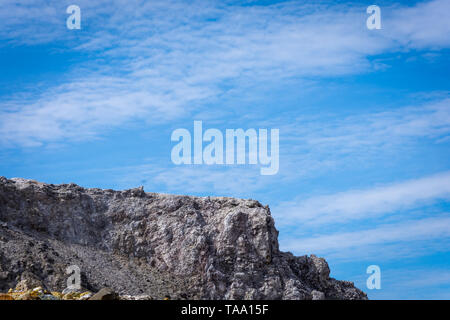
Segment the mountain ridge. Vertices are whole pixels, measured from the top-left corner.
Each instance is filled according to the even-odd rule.
[[[259,201],[220,197],[202,197],[149,193],[140,188],[118,191],[109,189],[83,188],[75,184],[54,185],[20,178],[8,179],[0,176],[0,292],[13,287],[21,280],[37,281],[51,290],[62,290],[66,285],[67,275],[64,270],[70,265],[76,265],[80,267],[82,287],[95,292],[104,287],[110,287],[122,295],[147,295],[157,299],[169,296],[175,299],[367,299],[367,295],[348,281],[339,281],[329,277],[330,270],[326,261],[313,255],[296,257],[288,252],[280,252],[278,244],[278,232],[268,206],[263,206]]]

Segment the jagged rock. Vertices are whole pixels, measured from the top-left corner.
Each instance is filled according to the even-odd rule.
[[[25,292],[25,293],[17,295],[18,296],[14,297],[14,300],[36,300],[36,298],[31,295],[30,292]]]
[[[0,293],[0,300],[14,300],[11,294],[4,294]]]
[[[89,292],[85,292],[81,294],[80,295],[79,300],[86,300],[90,299],[93,295],[93,293]]]
[[[102,289],[91,297],[90,296],[89,300],[114,300],[118,299],[118,296],[116,292],[115,292],[110,288],[102,288]]]
[[[58,297],[51,294],[45,294],[41,297],[39,298],[42,300],[61,300]]]
[[[312,296],[312,300],[324,300],[325,298],[325,294],[322,292],[315,290],[314,290],[311,292]]]
[[[81,271],[82,286],[89,291],[95,292],[104,287],[108,287],[123,296],[149,296],[159,300],[169,295],[172,299],[365,299],[366,295],[350,282],[336,280],[329,277],[330,270],[326,261],[313,255],[296,257],[278,250],[278,234],[268,207],[264,207],[257,201],[218,197],[194,197],[146,193],[142,188],[120,191],[82,188],[74,184],[52,185],[24,179],[8,179],[0,177],[0,273],[0,291],[6,291],[22,279],[37,279],[51,291],[63,291],[68,275],[64,272],[69,265],[78,265]]]
[[[118,297],[120,298],[118,299],[122,300],[153,300],[153,297],[152,297],[148,295],[130,296],[132,295],[126,295]]]
[[[30,280],[26,279],[25,279],[23,280],[22,280],[18,283],[17,284],[14,290],[15,291],[17,292],[21,292],[29,290],[34,286],[30,285]]]

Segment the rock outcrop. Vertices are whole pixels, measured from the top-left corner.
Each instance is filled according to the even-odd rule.
[[[336,280],[329,277],[330,270],[326,261],[313,255],[296,257],[289,253],[280,252],[278,244],[278,233],[269,209],[256,201],[217,197],[199,197],[168,195],[144,192],[143,188],[121,191],[94,189],[86,189],[74,184],[52,185],[24,179],[7,179],[0,176],[0,292],[6,292],[22,280],[35,282],[50,291],[62,291],[67,285],[66,267],[77,264],[81,271],[81,283],[84,290],[95,292],[104,287],[109,287],[119,294],[135,296],[144,295],[156,299],[162,299],[169,296],[173,299],[367,299],[366,295],[350,282]]]

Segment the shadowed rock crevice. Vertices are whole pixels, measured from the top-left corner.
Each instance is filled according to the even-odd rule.
[[[328,265],[325,260],[312,255],[298,257],[279,251],[277,231],[269,209],[256,201],[216,197],[194,197],[146,193],[142,188],[120,191],[82,188],[74,184],[54,185],[23,179],[7,179],[0,176],[0,292],[14,287],[20,280],[32,278],[43,283],[49,290],[62,291],[66,285],[65,267],[75,264],[80,267],[82,274],[82,286],[96,292],[103,287],[109,287],[122,295],[148,295],[157,299],[168,297],[184,299],[366,299],[366,295],[351,283],[330,278]]]

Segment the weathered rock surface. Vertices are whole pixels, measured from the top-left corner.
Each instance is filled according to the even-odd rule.
[[[142,188],[120,191],[82,188],[74,184],[55,185],[22,179],[7,179],[0,176],[0,293],[12,288],[21,280],[40,283],[46,291],[61,291],[65,288],[68,275],[64,272],[69,265],[77,265],[81,270],[81,282],[83,289],[94,292],[108,286],[120,295],[143,296],[160,300],[169,295],[173,299],[367,299],[366,295],[350,282],[336,280],[329,277],[329,269],[326,261],[313,255],[296,257],[289,253],[279,252],[278,235],[268,207],[264,207],[258,201],[215,197],[193,197],[146,193]]]
[[[90,296],[89,300],[117,300],[118,298],[117,294],[110,288],[102,288],[102,289],[91,297]]]

